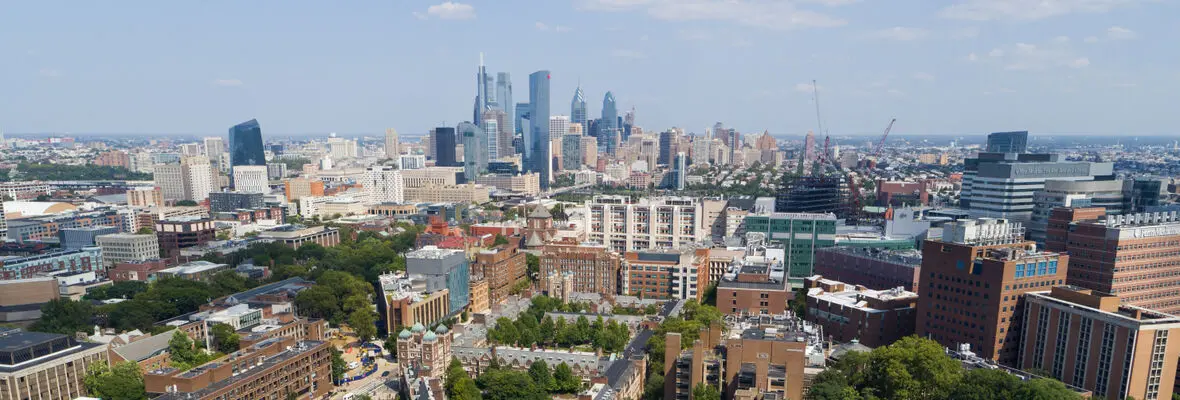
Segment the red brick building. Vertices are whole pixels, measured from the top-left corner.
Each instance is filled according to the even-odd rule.
[[[509,295],[511,290],[516,283],[527,276],[527,254],[518,250],[516,245],[508,244],[477,252],[475,256],[475,261],[472,265],[472,276],[482,276],[487,283],[489,305],[501,304]]]
[[[108,275],[111,280],[116,282],[123,281],[148,281],[150,277],[159,271],[169,267],[166,260],[158,259],[153,260],[140,261],[116,263],[115,266],[108,271]]]
[[[1066,243],[1071,224],[1075,222],[1088,221],[1096,221],[1106,215],[1106,209],[1101,207],[1085,208],[1058,207],[1051,210],[1047,223],[1045,246],[1047,251],[1063,252],[1067,251],[1067,247]]]
[[[539,287],[546,288],[560,286],[562,276],[570,274],[571,292],[596,293],[606,296],[619,295],[624,288],[621,283],[624,263],[622,257],[603,246],[568,244],[549,244],[544,246],[540,258]]]
[[[1019,353],[1025,293],[1044,290],[1065,283],[1070,257],[1063,254],[1038,251],[1034,242],[1024,240],[1024,227],[1018,223],[992,219],[958,221],[945,225],[942,240],[927,240],[923,247],[922,279],[915,330],[918,336],[930,338],[952,349],[967,343],[977,355],[1011,366],[1016,365]]]
[[[156,221],[155,230],[158,237],[160,250],[169,256],[174,256],[179,253],[179,249],[184,248],[199,246],[214,240],[216,231],[214,221],[208,218],[190,217],[183,217]]]
[[[889,289],[901,287],[909,291],[918,291],[922,260],[921,252],[911,249],[895,250],[876,248],[841,247],[815,249],[814,273],[838,281],[853,285],[861,285],[874,289]]]
[[[1068,279],[1069,284],[1119,296],[1123,303],[1170,314],[1180,313],[1180,213],[1149,213],[1109,216],[1096,220],[1071,222],[1065,246],[1072,258]]]
[[[744,315],[782,315],[788,308],[787,302],[795,297],[790,289],[781,260],[770,260],[763,256],[745,256],[735,273],[723,275],[717,286],[717,309],[727,315],[739,314]]]
[[[816,275],[805,280],[805,284],[808,289],[806,302],[807,306],[807,320],[821,325],[826,336],[837,342],[848,342],[855,340],[868,347],[876,347],[888,345],[901,338],[914,334],[918,294],[898,288],[886,290],[873,290],[860,286],[853,286]]]

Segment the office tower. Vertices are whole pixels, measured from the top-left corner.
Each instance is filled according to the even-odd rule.
[[[436,137],[437,139],[436,129],[432,128],[428,133],[426,140],[426,157],[432,160],[437,160],[437,148]]]
[[[683,152],[678,152],[675,158],[673,168],[673,175],[672,188],[676,190],[684,190],[686,185],[687,167],[687,155]]]
[[[986,152],[995,153],[1024,153],[1027,151],[1028,131],[1014,131],[1012,132],[996,132],[988,135],[986,147]]]
[[[1167,179],[1147,177],[1139,177],[1123,181],[1123,197],[1124,203],[1122,209],[1127,213],[1141,213],[1147,211],[1151,208],[1166,203],[1169,196],[1168,189],[1168,183]]]
[[[658,157],[656,162],[660,165],[670,165],[672,161],[672,158],[675,153],[675,144],[678,138],[676,136],[676,131],[668,130],[660,133],[659,140]]]
[[[328,152],[334,160],[341,160],[357,157],[357,141],[343,138],[336,137],[333,133],[327,140]]]
[[[406,262],[406,270],[411,278],[420,278],[424,280],[427,291],[432,292],[448,288],[450,301],[448,314],[456,314],[469,304],[469,264],[465,253],[461,250],[440,249],[435,246],[426,246],[422,248],[405,254]]]
[[[214,213],[223,212],[233,212],[242,209],[251,210],[264,207],[265,205],[264,194],[259,192],[212,192],[209,197],[209,210]]]
[[[250,120],[234,126],[229,129],[229,134],[231,166],[248,165],[253,165],[257,166],[266,164],[264,153],[260,125],[254,118]]]
[[[400,203],[404,201],[404,184],[401,172],[397,169],[391,166],[375,166],[367,168],[362,178],[361,184],[364,191],[368,197],[368,201],[372,203]]]
[[[622,136],[622,141],[624,142],[628,140],[634,128],[635,115],[635,111],[634,106],[631,110],[626,112],[624,116],[620,117],[621,124],[620,129]]]
[[[400,169],[405,170],[419,169],[426,168],[426,160],[424,155],[404,154],[400,156],[399,161]]]
[[[179,163],[156,165],[154,174],[155,186],[160,187],[164,198],[168,200],[190,200],[198,202],[204,201],[214,189],[215,178],[208,159],[202,156],[192,156],[181,159]]]
[[[194,143],[187,143],[179,145],[180,154],[183,156],[192,156],[201,155],[200,144]]]
[[[147,187],[137,187],[128,189],[127,193],[127,205],[133,207],[160,207],[164,206],[163,194],[159,187],[151,186]]]
[[[494,97],[494,83],[491,77],[487,74],[483,59],[483,55],[481,52],[480,57],[480,62],[477,74],[477,92],[472,120],[477,124],[482,122],[481,116],[483,112],[491,108],[491,105],[495,102]]]
[[[511,130],[512,122],[505,111],[497,109],[484,111],[482,118],[485,124],[494,123],[496,126],[487,126],[481,125],[487,137],[488,152],[487,157],[489,161],[504,157],[512,156],[515,152],[511,145],[514,133]]]
[[[95,246],[95,240],[96,236],[118,233],[121,228],[114,226],[87,226],[85,227],[60,228],[58,232],[58,237],[61,249],[76,250]]]
[[[398,132],[393,128],[387,128],[385,134],[385,151],[387,159],[397,159],[400,153]]]
[[[621,252],[665,248],[679,248],[684,245],[701,241],[708,237],[709,231],[703,224],[704,216],[702,200],[689,197],[654,197],[635,200],[625,196],[595,196],[588,206],[590,212],[585,215],[590,240],[607,245],[612,251]],[[646,224],[629,223],[626,221],[651,221]]]
[[[580,125],[584,131],[587,127],[587,110],[585,97],[580,85],[576,89],[571,105],[571,110],[570,119],[572,124]]]
[[[487,170],[487,136],[482,128],[471,123],[463,122],[458,125],[457,130],[463,139],[464,151],[464,160],[462,164],[464,168],[464,176],[467,182],[474,182],[476,178]]]
[[[583,153],[581,148],[583,136],[573,133],[568,133],[563,136],[562,146],[563,164],[562,166],[564,170],[579,170],[583,164]]]
[[[784,264],[793,287],[801,287],[803,279],[812,275],[816,250],[834,246],[837,218],[834,214],[806,213],[769,213],[756,215],[748,215],[745,219],[746,233],[762,233],[769,242],[781,244],[786,250]]]
[[[510,74],[506,72],[501,72],[497,74],[497,89],[496,93],[498,106],[499,110],[503,112],[505,116],[500,122],[500,128],[510,134],[515,133],[515,103],[513,103],[512,86]],[[511,142],[510,138],[507,142]]]
[[[287,173],[287,165],[283,163],[268,163],[267,166],[268,174],[268,178],[274,180],[278,180],[286,177]]]
[[[946,224],[941,240],[927,240],[922,247],[923,252],[916,333],[952,348],[965,344],[980,357],[995,360],[1007,366],[1017,366],[1024,323],[1030,315],[1025,315],[1025,294],[1064,284],[1069,264],[1070,255],[1039,251],[1034,242],[1025,240],[1023,224],[1000,219],[959,220]]]
[[[268,176],[268,170],[266,166],[243,165],[243,166],[233,166],[233,186],[235,190],[245,193],[269,193]]]
[[[1047,224],[1052,210],[1057,207],[1104,207],[1108,214],[1123,214],[1123,193],[1124,181],[1113,180],[1095,181],[1045,180],[1043,189],[1034,192],[1033,199],[1033,208],[1028,226],[1029,238],[1041,245],[1045,244]]]
[[[616,133],[619,128],[618,117],[619,119],[616,100],[612,92],[608,91],[604,97],[601,117],[598,128],[599,130],[599,142],[604,145],[605,153],[614,155],[619,145],[618,139]]]
[[[1020,355],[1019,369],[1045,371],[1054,379],[1091,391],[1094,399],[1171,399],[1173,391],[1173,381],[1164,377],[1176,370],[1180,349],[1167,343],[1180,335],[1180,317],[1132,306],[1120,306],[1120,297],[1077,287],[1061,286],[1025,295],[1025,312],[1028,324],[1021,332],[1024,345]]]
[[[462,166],[457,162],[456,153],[457,141],[455,128],[447,127],[439,127],[434,129],[433,142],[436,156],[435,161],[435,166]]]
[[[486,153],[482,157],[487,161],[497,158],[499,149],[500,127],[498,120],[493,118],[494,119],[485,119],[482,125],[484,133],[485,143],[486,149],[482,150]],[[489,110],[491,111],[500,112],[497,110]]]
[[[1114,180],[1113,163],[1070,162],[1062,160],[1060,154],[1044,154],[1001,152],[982,152],[975,158],[965,159],[960,204],[974,216],[1004,218],[1022,222],[1031,222],[1034,206],[1034,193],[1045,188],[1045,180],[1091,181]],[[997,142],[995,148],[1001,150],[1023,150],[1021,132],[989,135],[989,143],[995,137]]]
[[[518,134],[522,134],[526,131],[525,122],[528,118],[529,112],[531,111],[531,107],[529,103],[516,103],[513,117],[514,137]],[[522,154],[524,152],[518,152]]]
[[[549,71],[541,70],[531,74],[529,78],[530,84],[529,111],[528,115],[529,129],[525,137],[525,149],[524,160],[528,170],[540,174],[542,190],[548,190],[551,179],[551,168],[552,160],[550,150],[551,144],[549,128],[550,106],[550,76]]]
[[[1176,265],[1180,265],[1180,212],[1130,214],[1117,216],[1104,216],[1097,212],[1082,212],[1097,209],[1072,209],[1086,217],[1074,218],[1075,222],[1059,223],[1055,217],[1050,226],[1065,228],[1057,230],[1065,235],[1063,243],[1072,260],[1067,284],[1118,295],[1123,303],[1171,314],[1180,313],[1180,281],[1175,276]]]
[[[159,244],[157,236],[153,234],[141,234],[117,233],[115,234],[102,235],[95,238],[96,245],[102,249],[103,260],[109,268],[119,263],[130,262],[138,262],[160,258]]]
[[[581,155],[581,163],[584,165],[593,166],[597,166],[598,162],[598,149],[597,138],[590,136],[582,136],[580,146],[582,154]]]
[[[203,139],[205,155],[210,161],[212,165],[224,170],[229,166],[222,160],[222,156],[226,151],[224,138],[220,137],[205,137]]]
[[[553,150],[551,154],[551,157],[564,159],[562,150],[564,137],[569,132],[570,120],[568,116],[560,115],[555,115],[550,117],[549,122],[549,130],[551,139],[554,143]]]

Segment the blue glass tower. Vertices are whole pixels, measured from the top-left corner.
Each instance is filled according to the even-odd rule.
[[[499,127],[506,132],[515,133],[515,123],[516,113],[514,108],[515,106],[512,99],[512,86],[510,74],[505,72],[501,72],[497,74],[496,95],[500,109],[507,115],[504,121],[505,127]]]
[[[603,102],[602,116],[599,128],[600,136],[599,140],[603,143],[607,153],[613,155],[618,145],[616,141],[618,136],[614,133],[619,127],[619,118],[616,100],[612,93],[608,91],[605,96]]]
[[[550,73],[546,69],[530,74],[529,79],[530,86],[529,129],[525,134],[525,152],[524,159],[529,171],[540,173],[540,185],[542,190],[548,190],[552,165],[550,149],[551,144],[549,128],[550,110]]]
[[[486,171],[487,167],[487,137],[485,131],[478,126],[468,122],[463,122],[458,125],[457,130],[463,139],[464,151],[464,176],[467,182],[474,182],[478,175]]]
[[[579,85],[575,92],[571,105],[571,111],[570,115],[572,124],[578,124],[582,126],[583,135],[587,134],[587,112],[585,96]]]
[[[260,125],[254,118],[250,120],[234,126],[229,129],[230,152],[231,166],[265,166],[266,162],[264,154]]]
[[[437,166],[461,166],[457,161],[455,152],[457,145],[455,128],[445,127],[440,127],[435,129],[435,144],[436,148],[435,152],[436,156],[435,160]]]
[[[516,134],[523,134],[524,130],[524,120],[528,118],[528,114],[530,111],[530,103],[517,103],[515,106],[515,111],[513,117],[514,124],[512,132]]]

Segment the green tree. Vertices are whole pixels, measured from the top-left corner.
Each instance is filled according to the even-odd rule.
[[[331,289],[325,286],[320,285],[316,285],[299,292],[296,296],[295,303],[301,313],[306,316],[316,318],[330,318],[339,314],[339,307],[335,295]]]
[[[147,399],[143,376],[137,364],[130,361],[120,362],[110,366],[104,361],[90,363],[87,369],[87,374],[83,380],[88,393],[92,396],[107,400],[136,400]]]
[[[530,279],[534,278],[539,276],[539,267],[540,261],[539,257],[531,253],[526,253],[526,258],[527,272]]]
[[[529,375],[539,388],[548,392],[552,392],[555,388],[555,381],[553,375],[546,362],[542,360],[538,360],[533,363],[528,370]]]
[[[150,227],[140,227],[136,232],[136,234],[142,234],[153,235],[155,234],[154,230]]]
[[[719,389],[717,387],[709,385],[703,382],[701,382],[694,387],[692,393],[692,400],[720,400],[721,398]]]
[[[665,379],[661,372],[657,370],[653,370],[647,380],[644,387],[643,398],[645,400],[660,400],[664,398],[664,385]]]
[[[194,347],[194,343],[188,335],[179,330],[175,330],[169,342],[169,356],[172,363],[185,364],[191,368],[191,364],[195,362],[198,358]]]
[[[545,390],[538,387],[527,374],[507,369],[490,369],[480,375],[476,381],[479,387],[484,390],[483,398],[489,400],[540,400],[549,398]]]
[[[494,239],[493,246],[499,246],[509,244],[508,240],[505,236],[501,234],[497,234]]]
[[[88,301],[74,301],[67,298],[52,299],[41,307],[42,317],[29,328],[34,331],[73,335],[78,332],[89,332],[95,311]]]
[[[538,335],[539,339],[545,344],[552,344],[557,331],[556,330],[556,326],[553,320],[550,316],[545,316],[542,320],[539,326]]]
[[[922,400],[945,399],[960,377],[962,370],[960,362],[945,355],[943,347],[936,342],[911,336],[902,339],[888,346],[874,350],[869,362],[866,380],[868,385],[878,390],[876,395],[883,398],[911,399]]]
[[[572,368],[564,362],[562,362],[555,367],[553,375],[554,381],[554,391],[560,393],[577,393],[581,388],[581,380],[573,374]]]
[[[347,369],[347,365],[342,356],[342,352],[333,346],[331,349],[332,354],[331,371],[332,378],[334,382],[339,382],[342,380]]]
[[[228,295],[244,291],[250,288],[247,279],[236,272],[231,270],[227,270],[216,273],[210,280],[213,289],[220,295]]]
[[[376,336],[377,330],[376,323],[377,321],[376,314],[372,309],[357,309],[350,314],[348,320],[349,325],[357,335],[360,342],[364,343]]]
[[[198,206],[198,203],[192,200],[180,200],[175,203],[176,206],[190,206],[188,207],[194,206]]]
[[[230,353],[239,350],[240,337],[230,324],[218,323],[211,328],[211,332],[213,336],[214,347],[221,353]]]
[[[458,400],[482,400],[482,395],[480,390],[476,385],[475,381],[469,378],[464,378],[455,383],[452,390],[448,397],[449,399]]]
[[[103,307],[106,313],[107,326],[120,330],[129,330],[138,329],[142,331],[147,331],[151,329],[156,321],[162,320],[177,315],[176,307],[169,303],[148,299],[145,295],[140,297]]]

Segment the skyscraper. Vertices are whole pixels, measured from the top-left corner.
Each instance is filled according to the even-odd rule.
[[[456,149],[457,145],[455,128],[447,127],[439,127],[434,130],[434,140],[436,159],[435,166],[460,166],[456,158]]]
[[[673,168],[674,172],[672,185],[672,189],[677,190],[684,190],[686,185],[687,167],[687,155],[683,152],[678,152],[675,157]]]
[[[260,125],[254,118],[250,120],[234,126],[229,129],[229,138],[231,149],[231,166],[248,165],[265,166],[266,164],[263,147]]]
[[[492,160],[498,157],[500,130],[499,120],[495,118],[485,118],[482,125],[483,127],[486,145],[486,149],[485,160]],[[491,110],[488,112],[500,112],[497,110]]]
[[[530,88],[528,121],[530,121],[529,128],[524,139],[526,144],[524,158],[528,171],[540,173],[542,190],[549,190],[551,163],[549,122],[550,110],[550,75],[548,70],[540,70],[529,75]]]
[[[483,59],[483,55],[481,52],[479,66],[477,72],[477,91],[472,120],[477,124],[481,123],[481,117],[483,111],[488,110],[494,102],[494,91],[490,84],[493,83],[492,78],[487,75]]]
[[[464,151],[464,176],[468,182],[474,182],[480,173],[486,170],[487,166],[486,137],[485,132],[480,127],[468,122],[463,122],[458,125],[457,130],[463,139]]]
[[[554,159],[564,160],[563,155],[563,137],[569,132],[570,120],[568,116],[562,115],[555,115],[550,117],[549,122],[549,128],[551,143],[551,152],[550,157]],[[564,164],[560,164],[554,168],[561,169]]]
[[[659,146],[657,164],[662,165],[669,165],[673,162],[673,158],[676,152],[674,147],[678,139],[675,131],[671,130],[666,130],[668,131],[661,132],[659,138]]]
[[[506,72],[499,72],[497,76],[496,96],[499,107],[505,114],[506,118],[500,121],[500,130],[504,131],[510,134],[515,133],[515,111],[512,96],[512,86],[510,74]],[[499,154],[499,156],[506,156],[512,154]],[[510,136],[506,142],[511,142]],[[491,135],[491,131],[484,129]]]
[[[222,159],[222,156],[225,151],[225,143],[223,137],[206,137],[203,139],[205,147],[205,155],[216,168],[222,168],[225,163]]]
[[[564,170],[580,170],[583,163],[581,144],[583,136],[576,133],[568,133],[563,136],[562,149],[562,166]]]
[[[987,140],[987,152],[1002,153],[1025,153],[1027,149],[1028,131],[1014,131],[1012,132],[997,132],[989,134]]]
[[[587,128],[587,111],[585,97],[582,90],[579,85],[575,92],[571,105],[571,110],[570,119],[571,123],[581,125],[584,133]]]
[[[530,103],[516,103],[515,107],[515,111],[512,117],[513,121],[513,134],[523,134],[526,130],[524,120],[527,120],[528,114],[531,110]]]
[[[512,146],[512,142],[514,134],[511,129],[513,122],[509,119],[509,115],[504,111],[499,109],[492,109],[484,112],[481,119],[484,121],[483,129],[488,137],[488,153],[487,157],[489,161],[502,157],[512,156],[515,152]],[[496,127],[488,126],[488,121],[494,121]]]
[[[599,126],[599,141],[604,143],[607,154],[613,154],[619,143],[614,139],[618,136],[614,134],[615,130],[619,128],[618,123],[618,117],[617,104],[615,98],[609,90],[604,97],[602,112],[602,117]]]
[[[385,133],[385,146],[386,158],[391,159],[397,159],[400,154],[398,136],[398,134],[396,130],[392,128],[388,128]]]
[[[817,156],[815,149],[816,145],[814,133],[809,130],[804,139],[803,159],[806,165],[816,160]],[[810,167],[805,165],[805,168]]]

